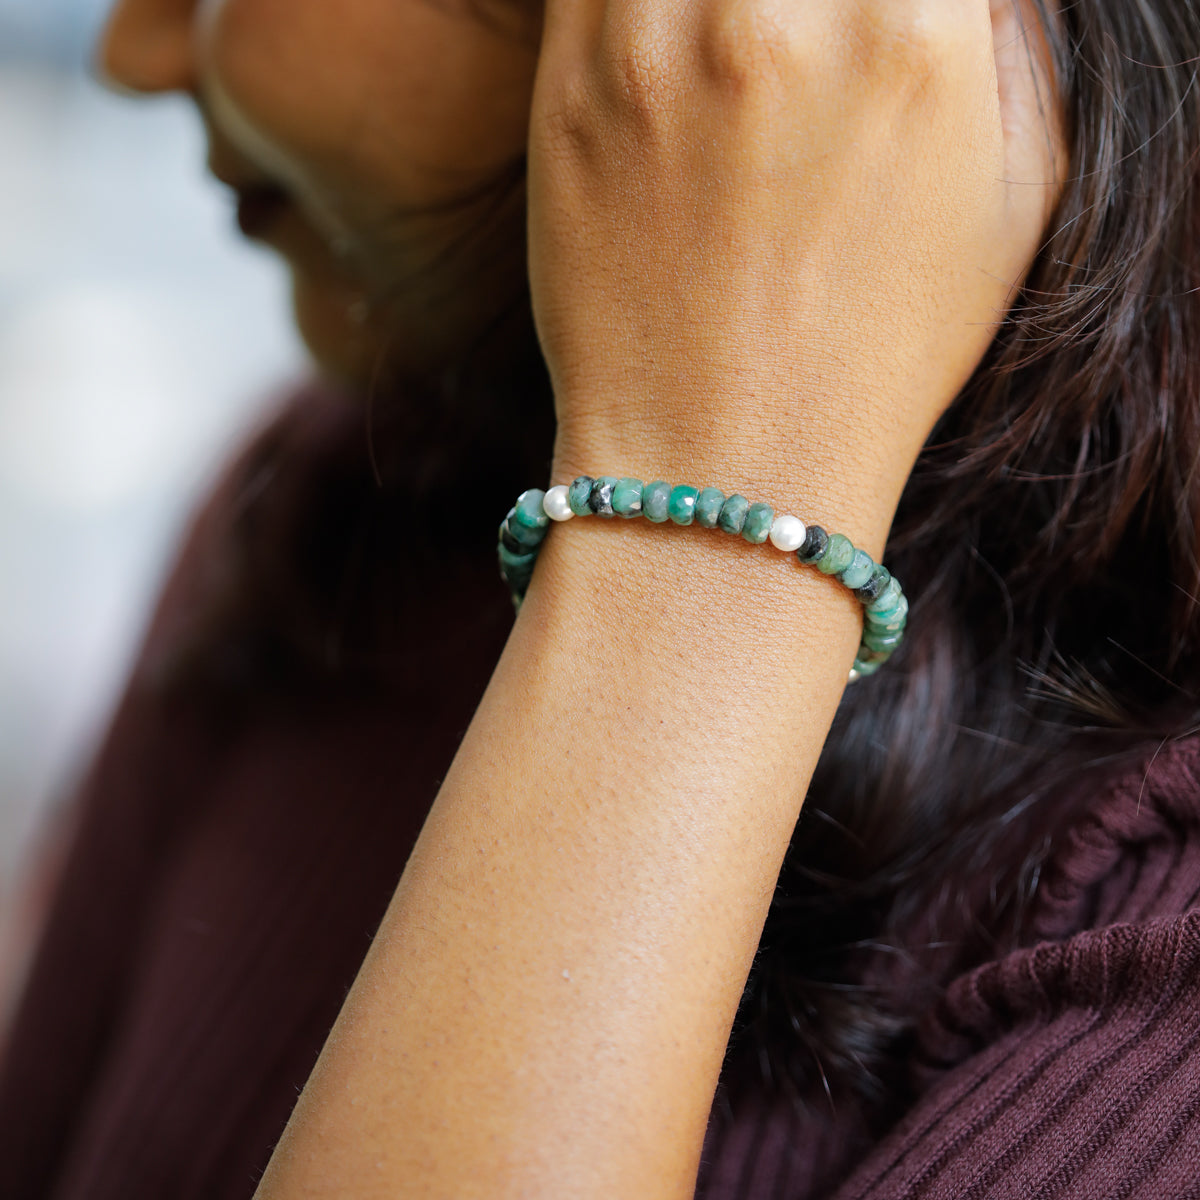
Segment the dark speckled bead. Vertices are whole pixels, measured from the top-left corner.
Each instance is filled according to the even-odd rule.
[[[510,531],[507,520],[499,527],[499,544],[512,553],[521,555],[529,553],[531,548],[537,549],[517,540]]]
[[[668,504],[668,514],[672,522],[678,525],[685,526],[690,525],[694,518],[695,506],[698,493],[698,489],[685,485],[677,485],[672,489]]]
[[[671,485],[663,481],[659,480],[646,484],[642,496],[643,514],[648,520],[654,523],[663,523],[668,520]]]
[[[769,535],[775,516],[772,506],[761,502],[753,504],[748,508],[741,532],[741,536],[750,543],[758,545],[764,543]]]
[[[826,550],[829,540],[829,536],[823,528],[817,525],[807,525],[805,541],[796,551],[796,556],[801,563],[810,564],[818,562]]]
[[[865,604],[872,602],[879,596],[891,580],[891,575],[887,568],[881,565],[876,565],[869,580],[863,585],[855,590],[856,597]]]
[[[620,480],[613,491],[612,506],[615,514],[624,518],[632,518],[642,515],[643,482],[638,479],[627,477]]]
[[[722,491],[714,487],[704,487],[698,494],[695,507],[695,522],[702,527],[711,529],[716,527],[726,498]]]
[[[854,548],[850,540],[843,535],[834,533],[830,537],[824,554],[816,565],[821,572],[828,575],[836,575],[848,567],[854,557]]]
[[[614,491],[619,481],[614,477],[600,477],[594,480],[589,495],[589,506],[592,513],[604,517],[612,517],[614,513],[612,502]]]
[[[572,482],[568,490],[568,501],[572,512],[577,516],[590,515],[591,511],[589,500],[593,479],[585,475],[581,475]]]
[[[741,534],[750,505],[747,499],[739,494],[733,494],[726,499],[721,509],[718,519],[718,527],[723,531],[730,534]]]

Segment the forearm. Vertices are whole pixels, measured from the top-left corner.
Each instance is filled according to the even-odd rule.
[[[861,630],[857,604],[838,584],[776,551],[711,531],[590,518],[552,531],[515,630],[437,800],[377,939],[262,1186],[264,1198],[305,1194],[472,1196],[688,1196],[730,1026],[801,802],[846,679]],[[859,512],[875,529],[847,529],[878,553],[887,519]]]
[[[722,1053],[783,855],[858,643],[860,614],[839,585],[775,552],[702,530],[584,519],[551,533],[515,631],[435,805],[372,950],[263,1184],[263,1195],[675,1197],[689,1195]],[[1047,138],[1019,139],[1012,100],[1033,79],[1019,38],[1002,41],[1017,67],[997,76],[989,4],[972,2],[660,5],[631,0],[547,1],[529,138],[530,277],[535,321],[558,401],[560,470],[631,472],[738,490],[839,530],[876,556],[917,449],[980,360],[1041,238],[1052,192]]]

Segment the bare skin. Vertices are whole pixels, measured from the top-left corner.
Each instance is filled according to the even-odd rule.
[[[835,584],[762,549],[677,529],[578,520],[553,532],[506,650],[439,795],[370,953],[258,1191],[261,1196],[688,1197],[723,1051],[783,856],[860,635],[856,607]],[[823,520],[878,555],[918,446],[981,357],[1040,241],[1062,167],[1039,111],[1031,56],[1013,9],[979,0],[697,0],[550,0],[528,112],[530,269],[539,334],[556,389],[559,423],[555,482],[583,469],[714,483]],[[256,92],[252,33],[269,42],[270,23],[320,31],[322,0],[227,0],[182,17],[178,0],[125,0],[106,57],[131,76],[130,29],[164,8],[191,31],[192,83],[241,165],[290,181],[301,218],[315,230],[387,210],[405,173],[353,145],[346,131],[372,127],[373,106],[348,98],[326,141],[277,94],[286,72]],[[327,358],[353,365],[363,334],[333,320],[344,286],[372,287],[344,267],[326,290],[307,259],[296,268]],[[354,0],[334,18],[378,30],[427,6]]]

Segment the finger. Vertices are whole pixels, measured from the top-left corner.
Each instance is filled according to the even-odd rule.
[[[1065,114],[1053,60],[1049,31],[1043,26],[1032,0],[991,0],[991,10],[998,91],[1010,181],[1022,185],[1047,185],[1047,200],[1051,204],[1069,167],[1065,134]]]

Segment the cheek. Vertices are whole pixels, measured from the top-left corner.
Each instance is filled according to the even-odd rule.
[[[205,0],[198,14],[197,55],[201,87],[224,129],[257,157],[290,159],[326,156],[348,127],[358,88],[353,70],[354,32],[349,18],[363,5],[352,0],[336,7],[325,0]]]
[[[470,7],[412,0],[207,0],[200,17],[201,80],[220,121],[248,152],[292,182],[380,190],[390,204],[427,202],[452,193],[479,173],[493,171],[524,151],[537,44],[464,15]]]

